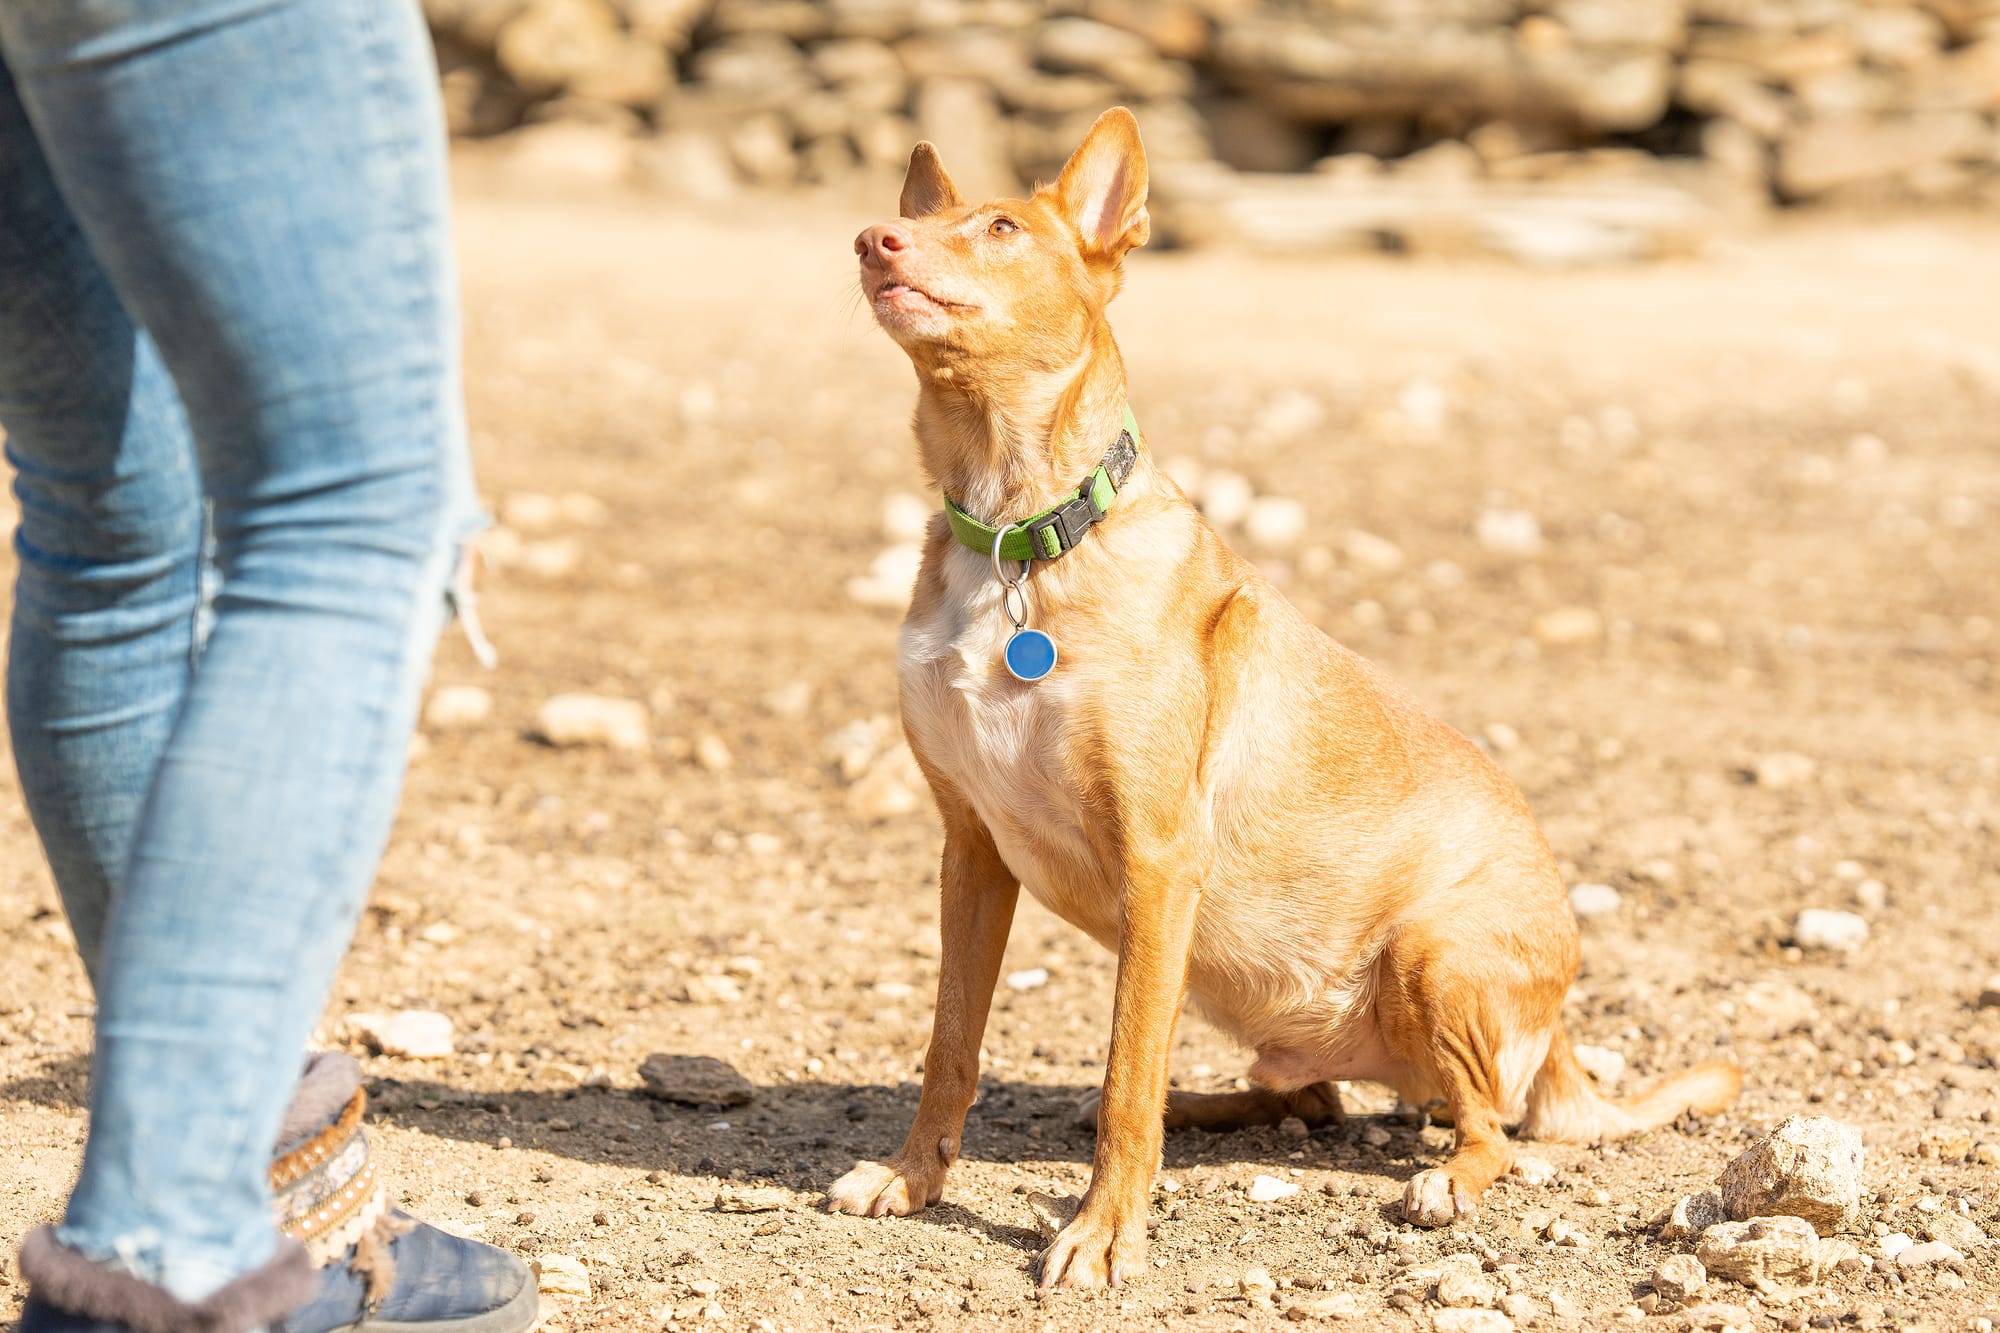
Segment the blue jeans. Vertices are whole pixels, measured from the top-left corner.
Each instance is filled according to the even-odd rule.
[[[5,701],[20,781],[98,995],[90,1138],[58,1238],[192,1301],[271,1258],[277,1238],[269,1210],[267,1164],[296,1073],[388,835],[424,674],[445,613],[459,545],[477,521],[463,422],[442,126],[435,67],[415,0],[0,0],[0,414],[22,514]]]

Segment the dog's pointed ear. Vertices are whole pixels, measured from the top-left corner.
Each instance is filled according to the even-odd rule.
[[[1102,114],[1068,160],[1053,188],[1059,208],[1077,229],[1085,253],[1115,260],[1131,249],[1145,244],[1150,234],[1147,162],[1136,119],[1125,107],[1115,107]]]
[[[961,205],[963,200],[944,167],[933,143],[921,140],[913,149],[899,201],[899,217],[922,218],[947,208]]]

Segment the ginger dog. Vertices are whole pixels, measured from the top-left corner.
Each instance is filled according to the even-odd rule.
[[[1111,501],[1057,558],[1036,558],[1026,583],[1031,624],[1054,639],[1060,659],[1044,679],[1018,680],[1001,659],[1014,626],[996,575],[1020,568],[970,548],[943,514],[933,521],[900,644],[902,723],[942,816],[942,960],[934,1023],[914,1127],[892,1158],[859,1164],[828,1191],[833,1211],[906,1215],[939,1199],[976,1091],[979,1049],[1020,886],[1117,955],[1115,998],[1091,1184],[1076,1216],[1042,1255],[1040,1285],[1117,1286],[1142,1270],[1149,1198],[1166,1128],[1338,1117],[1334,1079],[1378,1081],[1418,1106],[1441,1098],[1456,1134],[1449,1160],[1409,1180],[1402,1205],[1410,1222],[1433,1227],[1467,1217],[1513,1157],[1507,1132],[1585,1142],[1667,1124],[1687,1109],[1720,1110],[1741,1087],[1735,1066],[1704,1064],[1627,1100],[1602,1097],[1577,1063],[1561,1023],[1562,1000],[1579,967],[1579,935],[1554,859],[1517,788],[1483,754],[1370,664],[1322,635],[1221,539],[1143,451]],[[1046,510],[1115,458],[1127,407],[1124,367],[1103,312],[1120,286],[1122,256],[1148,239],[1147,166],[1134,118],[1121,107],[1102,115],[1054,183],[1026,198],[967,205],[928,142],[913,151],[897,218],[857,238],[862,294],[918,372],[915,428],[924,469],[952,503],[992,528]],[[1203,1013],[1255,1052],[1252,1092],[1208,1095],[1168,1091],[1168,1053],[1178,1011],[1189,994]]]

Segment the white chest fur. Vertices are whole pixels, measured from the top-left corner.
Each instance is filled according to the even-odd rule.
[[[1077,671],[1061,666],[1040,682],[1024,683],[1008,673],[1000,654],[1013,628],[1004,613],[989,562],[962,550],[944,551],[946,594],[929,613],[904,623],[898,672],[904,718],[914,745],[965,799],[991,834],[1005,862],[1027,890],[1058,915],[1112,947],[1117,934],[1115,894],[1093,856],[1080,819],[1082,804],[1069,763],[1080,687]]]

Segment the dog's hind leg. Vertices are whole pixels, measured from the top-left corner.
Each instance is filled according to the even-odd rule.
[[[1504,1127],[1517,1118],[1558,1023],[1563,981],[1544,975],[1531,949],[1511,947],[1520,941],[1487,937],[1475,948],[1466,941],[1466,922],[1456,922],[1448,934],[1420,923],[1402,930],[1383,955],[1378,1011],[1385,1041],[1410,1067],[1416,1081],[1441,1093],[1454,1129],[1453,1152],[1444,1165],[1419,1172],[1407,1185],[1403,1209],[1411,1224],[1442,1226],[1473,1215],[1484,1192],[1513,1162],[1513,1150]]]
[[[1319,1082],[1284,1094],[1260,1087],[1222,1093],[1206,1093],[1175,1089],[1168,1093],[1163,1123],[1166,1130],[1198,1129],[1217,1132],[1257,1126],[1272,1126],[1294,1116],[1310,1127],[1343,1123],[1345,1116],[1337,1088],[1332,1082]],[[1095,1089],[1077,1102],[1076,1123],[1085,1128],[1096,1128],[1101,1092]]]

